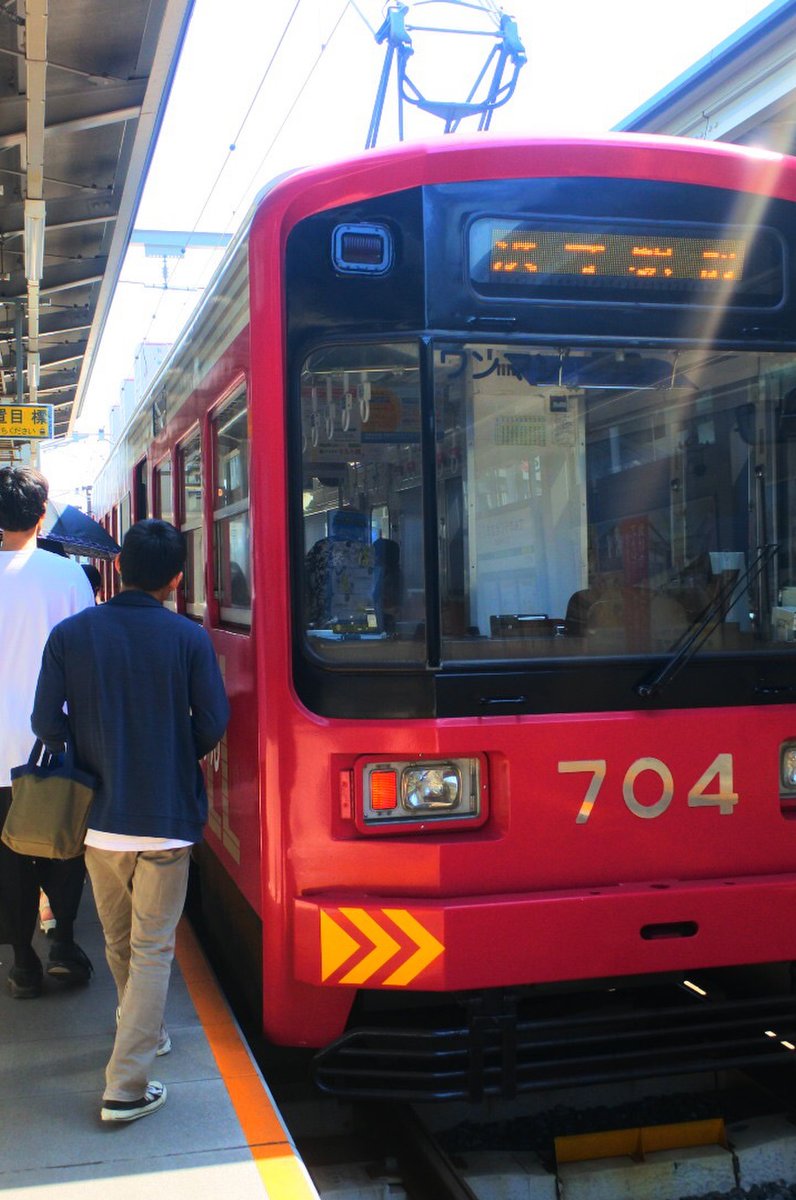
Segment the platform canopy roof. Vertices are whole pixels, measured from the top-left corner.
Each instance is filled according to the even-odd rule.
[[[791,154],[796,153],[796,0],[775,0],[616,126],[617,131],[640,131],[740,143]]]
[[[0,401],[55,405],[55,436],[68,432],[81,408],[140,199],[194,0],[0,0]]]

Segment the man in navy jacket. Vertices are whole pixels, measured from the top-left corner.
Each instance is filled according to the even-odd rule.
[[[166,1088],[148,1077],[155,1056],[167,1053],[172,1047],[163,1019],[177,924],[184,904],[191,844],[200,840],[207,815],[207,799],[199,761],[222,738],[230,709],[212,643],[202,627],[162,606],[181,580],[186,555],[183,537],[168,521],[143,520],[126,532],[118,562],[123,590],[107,602],[61,622],[52,630],[44,651],[32,718],[33,731],[52,750],[71,738],[77,764],[100,778],[86,835],[86,863],[105,937],[107,959],[118,991],[117,1030],[113,1053],[107,1066],[101,1116],[104,1121],[131,1121],[154,1111],[166,1101]]]

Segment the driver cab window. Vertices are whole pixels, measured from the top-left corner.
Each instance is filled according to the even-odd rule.
[[[314,353],[304,363],[301,386],[303,488],[302,495],[302,601],[307,650],[316,657],[335,662],[422,662],[425,655],[425,593],[422,527],[422,480],[420,436],[420,374],[417,347],[402,345],[339,346]]]

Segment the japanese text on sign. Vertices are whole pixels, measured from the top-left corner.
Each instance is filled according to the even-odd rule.
[[[53,421],[53,405],[30,405],[0,404],[0,438],[23,439],[46,439],[52,437]]]

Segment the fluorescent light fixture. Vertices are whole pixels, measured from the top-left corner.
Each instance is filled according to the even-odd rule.
[[[36,283],[40,281],[43,273],[45,229],[45,202],[41,200],[29,200],[25,200],[24,211],[24,249],[26,281]]]

